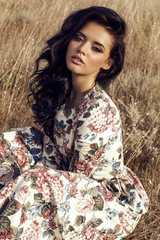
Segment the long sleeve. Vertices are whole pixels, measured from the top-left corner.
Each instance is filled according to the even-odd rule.
[[[75,166],[73,171],[79,172],[84,174],[97,180],[106,180],[108,181],[113,178],[123,170],[123,160],[122,145],[121,128],[121,124],[119,114],[117,109],[108,103],[101,102],[95,104],[85,111],[82,117],[78,120],[77,125],[77,133],[76,133],[74,149],[75,151],[74,156]]]
[[[72,171],[83,174],[88,177],[97,181],[106,189],[107,188],[115,196],[117,200],[120,204],[138,214],[147,212],[148,206],[148,199],[142,185],[136,175],[128,168],[124,166],[123,159],[123,152],[122,137],[121,122],[118,110],[112,102],[97,101],[94,105],[89,107],[83,114],[77,123],[77,130],[75,139],[73,160],[71,165]]]
[[[29,169],[42,159],[43,137],[43,133],[37,129],[33,127],[25,127],[21,128],[16,128],[5,131],[0,133],[0,188],[2,188],[7,185],[14,179]]]

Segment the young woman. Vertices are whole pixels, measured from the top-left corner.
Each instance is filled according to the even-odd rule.
[[[2,189],[0,196],[1,207],[0,224],[0,239],[63,239],[67,240],[74,239],[96,240],[105,239],[121,239],[133,231],[140,218],[148,210],[148,198],[139,180],[131,170],[124,166],[123,161],[121,127],[119,113],[115,105],[103,89],[121,72],[123,66],[125,49],[123,39],[125,35],[125,23],[117,13],[110,9],[102,7],[92,7],[80,10],[70,15],[64,22],[60,31],[47,42],[48,46],[42,53],[38,59],[31,86],[30,102],[37,122],[42,126],[44,134],[33,128],[29,127],[14,130],[1,133],[1,164],[0,181]],[[39,68],[43,60],[47,61],[43,68]]]

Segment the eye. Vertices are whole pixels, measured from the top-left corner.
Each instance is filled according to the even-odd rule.
[[[75,34],[73,38],[73,40],[79,41],[83,41],[83,37],[79,34]]]
[[[103,50],[101,48],[94,46],[92,47],[93,51],[98,52],[103,52]]]

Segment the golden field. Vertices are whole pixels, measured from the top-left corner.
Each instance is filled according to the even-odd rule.
[[[45,43],[59,28],[65,17],[71,12],[78,9],[94,5],[106,6],[115,10],[126,20],[128,28],[125,40],[126,44],[126,52],[125,65],[123,71],[115,81],[106,90],[117,105],[120,111],[123,125],[123,131],[124,153],[125,164],[131,168],[138,176],[142,182],[150,199],[150,205],[148,213],[144,215],[134,232],[126,239],[131,240],[160,240],[160,156],[160,115],[159,111],[160,105],[160,70],[159,66],[160,62],[160,0],[154,0],[79,0],[81,1],[72,0],[0,0],[0,41],[1,45],[0,52],[0,97],[1,101],[0,108],[0,131],[15,127],[25,126],[33,124],[32,114],[27,104],[28,85],[29,79],[28,79],[34,68],[34,62],[45,45]]]

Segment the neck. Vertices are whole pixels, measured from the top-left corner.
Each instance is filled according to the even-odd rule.
[[[70,96],[66,101],[66,108],[70,108],[76,106],[80,100],[84,97],[87,92],[94,87],[95,83],[95,78],[93,79],[89,79],[88,77],[84,76],[72,76],[72,88]]]
[[[94,87],[95,83],[95,77],[90,77],[81,75],[81,76],[72,74],[72,94],[77,95],[82,95],[92,88]]]

